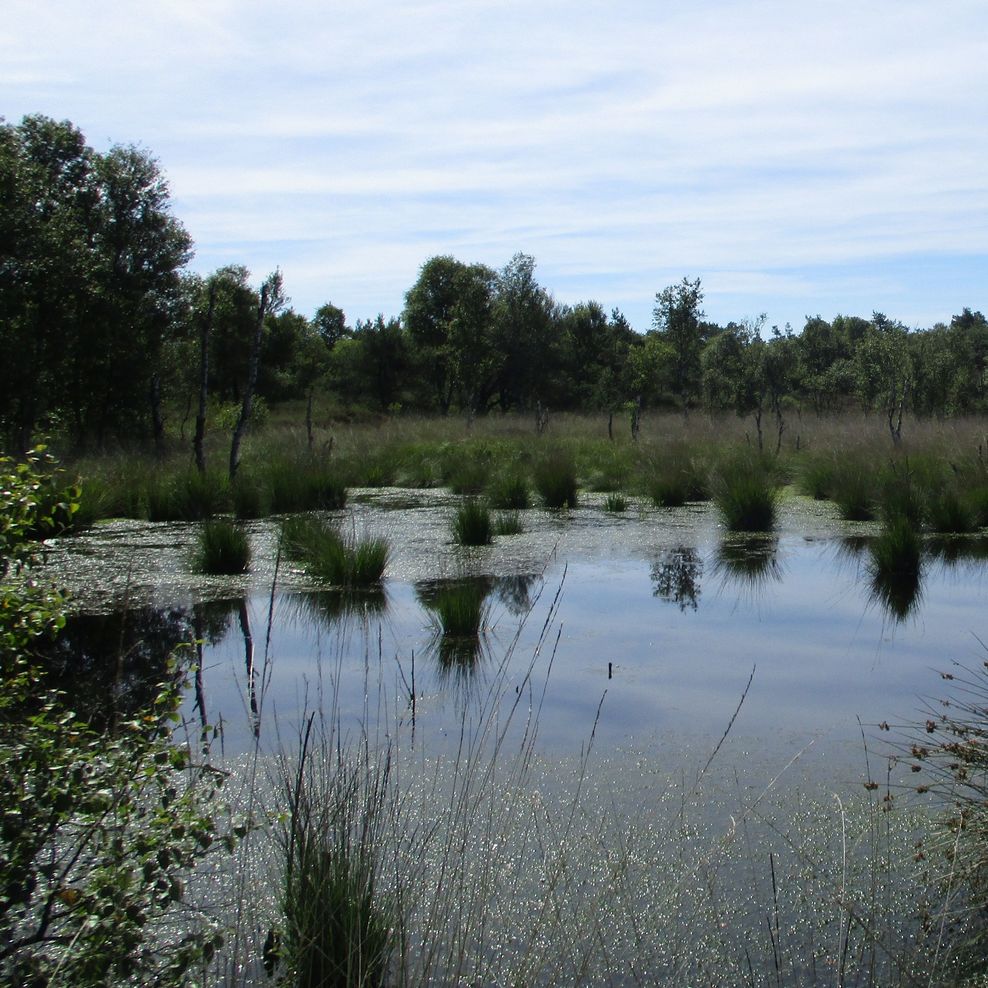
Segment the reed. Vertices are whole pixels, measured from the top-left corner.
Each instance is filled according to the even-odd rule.
[[[530,496],[528,480],[522,470],[516,466],[511,466],[493,476],[487,486],[486,493],[487,500],[493,508],[512,510],[524,510],[530,506]]]
[[[344,535],[337,525],[312,515],[295,515],[284,520],[282,527],[282,543],[288,556],[302,562],[308,572],[332,585],[345,588],[368,587],[381,582],[391,550],[386,538],[360,538]]]
[[[510,536],[522,534],[524,531],[524,525],[519,511],[503,511],[498,513],[494,516],[493,523],[493,531],[495,536]]]
[[[194,556],[194,567],[202,573],[221,575],[231,575],[245,572],[249,569],[251,560],[251,550],[249,537],[242,527],[224,519],[205,521],[199,528]]]
[[[771,469],[757,457],[742,456],[726,458],[719,464],[712,483],[713,500],[726,527],[732,531],[763,532],[771,531],[775,525],[778,501],[778,489]]]
[[[628,500],[623,494],[617,493],[611,493],[607,495],[604,503],[605,511],[612,513],[622,513],[626,511],[628,507]]]
[[[575,462],[571,454],[560,446],[550,451],[537,461],[534,468],[534,485],[540,496],[543,504],[547,509],[558,510],[577,507],[578,501],[578,482]]]
[[[466,546],[479,546],[488,545],[492,542],[493,534],[493,524],[490,510],[486,504],[474,498],[469,498],[458,506],[452,521],[452,532],[454,541],[458,544]]]

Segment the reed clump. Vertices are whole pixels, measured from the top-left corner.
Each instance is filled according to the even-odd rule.
[[[610,513],[624,513],[628,507],[628,500],[622,493],[611,493],[606,496],[604,506],[606,511]]]
[[[487,500],[494,508],[510,510],[524,510],[530,506],[530,495],[528,478],[519,466],[512,466],[507,469],[495,474],[490,480],[487,486],[486,493]]]
[[[519,511],[501,511],[494,516],[493,523],[493,531],[495,536],[509,536],[522,534],[524,531],[524,525]]]
[[[549,452],[536,462],[534,469],[534,484],[545,508],[552,510],[558,510],[577,507],[579,488],[575,460],[567,450],[557,447]]]
[[[742,456],[725,458],[716,469],[711,485],[714,502],[726,527],[732,531],[765,532],[773,530],[776,520],[779,492],[772,469],[759,457]]]
[[[386,538],[359,537],[344,534],[338,525],[313,515],[296,515],[286,519],[282,526],[282,540],[286,555],[301,562],[311,574],[336,586],[346,588],[372,587],[383,579],[390,552],[390,546]]]
[[[194,567],[200,572],[217,575],[232,575],[245,572],[249,569],[251,560],[251,550],[249,537],[242,527],[225,519],[215,519],[203,522],[198,532],[196,549],[194,555]]]
[[[469,498],[457,507],[452,523],[453,540],[458,544],[466,546],[481,546],[491,544],[493,536],[493,524],[490,510],[485,503],[474,498]]]

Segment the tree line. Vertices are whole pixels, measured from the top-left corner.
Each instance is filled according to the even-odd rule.
[[[596,300],[562,305],[536,280],[534,258],[518,252],[501,270],[440,255],[425,261],[399,315],[349,323],[344,312],[328,301],[309,319],[286,304],[278,271],[255,285],[247,268],[231,264],[203,277],[186,270],[193,251],[191,237],[172,213],[168,185],[154,157],[133,145],[95,152],[75,125],[38,115],[0,125],[0,428],[8,449],[26,450],[37,431],[61,434],[78,446],[137,439],[163,448],[168,417],[192,424],[199,453],[209,410],[219,401],[236,409],[235,438],[247,426],[258,398],[269,404],[330,395],[342,409],[476,415],[543,408],[637,415],[642,408],[709,409],[752,417],[760,444],[780,443],[790,409],[825,414],[856,406],[880,411],[897,440],[905,413],[945,417],[985,411],[988,320],[966,307],[947,324],[913,330],[884,315],[808,317],[800,332],[765,326],[765,317],[719,325],[704,319],[702,282],[687,278],[656,293],[651,329],[639,334],[617,308],[608,313]]]

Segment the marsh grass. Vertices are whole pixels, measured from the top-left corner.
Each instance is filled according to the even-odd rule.
[[[726,527],[731,531],[770,532],[775,526],[779,493],[771,467],[757,457],[752,456],[726,457],[717,468],[711,484],[714,502]]]
[[[218,471],[208,471],[201,473],[193,468],[173,473],[161,469],[150,474],[147,479],[147,515],[149,521],[197,521],[210,518],[226,509],[229,502],[229,490],[226,474]]]
[[[225,519],[206,520],[199,528],[193,562],[194,568],[203,573],[232,575],[245,572],[250,568],[251,552],[249,537],[242,527]]]
[[[578,507],[578,481],[575,460],[567,450],[561,447],[556,447],[548,452],[535,463],[533,474],[534,484],[545,508],[552,510],[558,510]]]
[[[278,837],[285,864],[280,913],[284,928],[278,940],[278,972],[281,982],[304,988],[326,988],[330,986],[380,986],[386,982],[397,945],[396,902],[388,895],[381,871],[388,859],[380,848],[389,838],[387,809],[391,767],[386,754],[379,761],[364,743],[355,754],[332,744],[332,735],[320,734],[318,741],[312,738],[313,715],[309,715],[296,766],[283,763],[284,800],[287,811]]]
[[[489,545],[492,541],[494,532],[491,511],[485,503],[475,498],[468,498],[458,506],[452,520],[452,530],[453,540],[458,544],[466,546],[478,546]]]
[[[926,515],[930,531],[941,534],[969,534],[980,528],[977,508],[970,497],[963,496],[954,485],[948,485],[933,493],[928,499]]]
[[[710,495],[710,486],[708,482],[706,461],[711,455],[707,449],[707,457],[699,456],[699,451],[682,442],[677,442],[663,448],[647,448],[639,465],[642,489],[658,507],[679,507],[691,501],[705,501]]]
[[[282,525],[282,542],[287,556],[301,562],[309,573],[337,587],[354,588],[373,586],[381,581],[388,562],[390,548],[386,538],[360,538],[342,533],[338,525],[312,515],[295,515],[285,519]]]
[[[495,514],[493,521],[493,531],[495,536],[510,536],[522,534],[525,529],[520,513],[517,511],[502,511]]]
[[[530,505],[529,483],[524,473],[519,467],[515,466],[504,470],[491,477],[486,490],[486,497],[491,506],[498,509],[515,510],[526,510]]]
[[[624,513],[627,509],[629,504],[628,500],[623,494],[617,493],[609,493],[605,499],[604,506],[606,511],[612,513]]]

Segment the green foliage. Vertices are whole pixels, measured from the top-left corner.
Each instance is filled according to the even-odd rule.
[[[185,985],[192,970],[210,958],[222,940],[207,918],[183,903],[185,879],[211,849],[232,845],[235,833],[221,824],[215,794],[223,778],[174,739],[170,725],[178,719],[179,688],[174,681],[161,686],[154,706],[132,720],[117,720],[111,733],[97,733],[74,709],[66,695],[48,686],[44,670],[31,658],[41,638],[56,634],[64,622],[61,596],[29,579],[30,533],[52,531],[63,511],[71,517],[76,494],[70,487],[55,498],[38,496],[59,491],[52,463],[35,450],[26,465],[3,460],[0,471],[2,529],[5,534],[0,606],[0,654],[4,684],[0,701],[0,978],[5,984],[140,985]],[[168,922],[179,911],[181,923]]]
[[[282,528],[283,545],[288,556],[300,560],[311,574],[336,586],[349,589],[372,586],[380,583],[387,565],[390,549],[385,538],[360,538],[344,535],[337,525],[312,515],[296,515],[285,519]]]
[[[619,493],[612,493],[607,495],[605,502],[605,510],[612,513],[622,513],[626,511],[628,506],[628,501],[626,497]]]
[[[649,450],[643,458],[641,465],[643,490],[658,507],[678,507],[692,500],[704,500],[709,497],[703,465],[685,443],[677,443],[658,451]]]
[[[578,502],[578,484],[575,461],[568,451],[562,448],[554,448],[547,453],[534,465],[534,484],[546,508],[553,510],[576,507]]]
[[[179,472],[156,470],[146,477],[146,500],[148,521],[197,521],[209,518],[224,510],[228,502],[229,488],[226,475],[218,471],[207,471],[202,473],[194,469],[186,469]]]
[[[72,526],[78,509],[79,488],[65,484],[64,473],[56,467],[55,462],[44,446],[37,446],[18,461],[10,457],[0,456],[0,579],[17,569],[34,554],[34,541],[56,535]]]
[[[713,500],[727,528],[734,531],[766,532],[774,529],[778,500],[778,489],[772,472],[760,458],[741,456],[726,459],[719,465],[713,483]]]
[[[510,466],[494,475],[487,486],[486,495],[489,502],[495,508],[515,510],[523,510],[529,508],[530,498],[528,479],[520,468]]]
[[[496,514],[493,523],[493,530],[495,535],[500,536],[506,536],[522,534],[524,531],[524,526],[520,515],[518,511],[504,511]]]
[[[466,546],[477,546],[491,544],[493,533],[492,521],[490,511],[486,504],[474,498],[467,498],[457,509],[452,522],[453,539],[456,543]]]
[[[220,519],[204,522],[199,530],[193,566],[201,572],[211,574],[236,574],[245,572],[249,569],[251,557],[250,541],[247,534],[242,527],[225,520]]]
[[[283,983],[305,988],[371,988],[385,983],[397,937],[394,902],[383,890],[387,817],[384,812],[389,780],[389,764],[368,766],[365,759],[347,760],[346,752],[325,739],[317,751],[310,750],[311,718],[293,777],[285,772],[287,812],[280,839],[285,865],[281,902],[284,927],[278,950],[279,972]]]
[[[853,521],[866,521],[875,518],[877,495],[877,480],[875,467],[863,458],[849,455],[843,455],[837,458],[831,478],[830,489],[830,496],[837,506],[842,518]]]

